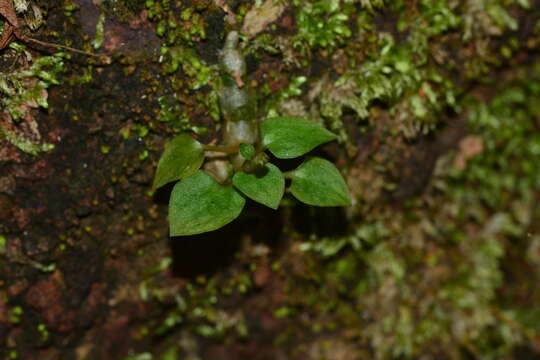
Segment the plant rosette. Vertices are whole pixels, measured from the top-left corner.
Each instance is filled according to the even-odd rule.
[[[267,150],[278,159],[292,159],[306,154],[317,146],[336,139],[335,135],[324,128],[306,119],[287,117],[277,117],[264,120],[260,125],[261,135],[261,149],[257,150],[252,144],[241,144],[231,152],[230,148],[225,149],[228,154],[241,155],[246,161],[230,178],[226,185],[220,183],[210,175],[200,169],[205,159],[205,146],[187,134],[180,134],[168,143],[158,164],[152,190],[153,191],[169,183],[177,181],[172,191],[169,203],[170,236],[181,236],[198,234],[219,229],[235,219],[241,214],[247,198],[274,209],[278,208],[285,191],[285,178],[290,179],[290,192],[296,199],[309,205],[329,207],[351,205],[351,198],[347,185],[336,167],[330,161],[317,157],[309,157],[297,168],[283,175],[278,167],[268,161]],[[219,151],[219,147],[211,147],[213,151]]]

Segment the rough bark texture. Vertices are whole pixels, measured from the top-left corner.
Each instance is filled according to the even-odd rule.
[[[56,0],[30,3],[44,10],[44,25],[28,36],[88,50],[93,40],[99,52],[113,57],[111,65],[76,54],[52,57],[49,48],[34,46],[1,50],[2,110],[0,121],[0,359],[318,359],[540,359],[540,276],[539,181],[540,15],[540,2],[485,0],[449,1],[316,0],[283,2],[273,7],[269,0],[258,10],[248,1]],[[238,28],[245,27],[244,51],[248,58],[249,86],[257,90],[260,118],[269,113],[310,117],[339,135],[341,141],[324,146],[317,154],[334,162],[344,174],[355,199],[352,208],[311,208],[287,198],[277,212],[250,203],[241,218],[217,232],[169,239],[166,215],[169,187],[152,196],[149,192],[157,162],[166,140],[179,131],[192,131],[203,143],[219,142],[221,125],[216,93],[217,55],[230,28],[223,9],[234,12]],[[299,163],[289,160],[279,165],[292,169]]]

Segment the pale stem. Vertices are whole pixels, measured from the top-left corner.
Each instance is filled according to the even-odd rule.
[[[220,152],[228,154],[236,154],[240,151],[238,146],[225,146],[207,145],[203,145],[203,149],[206,151]]]

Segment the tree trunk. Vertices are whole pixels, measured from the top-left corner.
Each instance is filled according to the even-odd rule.
[[[90,0],[31,1],[17,15],[28,37],[111,57],[88,56],[18,38],[17,43],[27,48],[7,47],[0,51],[2,112],[0,122],[0,357],[7,359],[328,359],[337,360],[402,358],[427,359],[496,358],[519,359],[540,357],[540,298],[539,167],[540,1],[447,1],[319,0],[280,2],[264,1],[260,8],[248,1]],[[216,93],[219,86],[218,56],[228,30],[242,30],[242,49],[247,59],[248,86],[257,92],[258,118],[276,114],[309,118],[337,134],[340,141],[327,144],[314,153],[333,162],[345,176],[354,200],[350,208],[318,208],[302,205],[287,194],[277,212],[250,202],[239,219],[219,230],[201,235],[169,238],[166,208],[172,185],[150,194],[156,164],[167,140],[179,132],[189,132],[206,144],[221,143],[221,122]],[[45,21],[35,32],[30,28],[41,10]],[[300,161],[280,161],[282,169],[294,169]]]

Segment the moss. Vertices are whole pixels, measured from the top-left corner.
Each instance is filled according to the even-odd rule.
[[[191,334],[217,341],[230,341],[230,339],[246,339],[249,335],[243,312],[239,309],[227,309],[223,307],[223,303],[228,301],[227,299],[250,291],[252,286],[249,274],[241,272],[234,274],[229,274],[220,279],[214,277],[210,278],[201,275],[186,284],[181,292],[175,292],[172,299],[169,289],[162,288],[158,282],[154,283],[155,277],[168,268],[171,264],[171,258],[164,258],[158,264],[147,270],[146,279],[139,284],[139,295],[142,301],[148,302],[155,301],[167,305],[168,310],[164,316],[146,331],[146,336],[164,336],[188,330]]]
[[[5,248],[7,244],[7,239],[4,235],[0,235],[0,254],[4,254],[5,252]]]
[[[0,73],[0,102],[9,119],[8,123],[12,126],[0,125],[0,136],[23,151],[33,155],[53,149],[53,145],[36,141],[36,136],[39,140],[39,134],[25,132],[17,126],[24,121],[34,121],[33,116],[29,116],[30,109],[38,107],[47,108],[48,106],[46,89],[53,85],[59,85],[57,77],[64,69],[64,59],[68,56],[62,52],[51,56],[38,56],[34,58],[23,45],[13,43],[9,45],[12,50],[10,55],[16,57],[24,57],[30,59],[28,65],[24,65],[5,73]]]
[[[209,26],[202,15],[206,11],[210,10],[207,5],[196,2],[186,4],[180,7],[167,1],[156,1],[150,0],[145,3],[148,10],[148,18],[156,22],[156,34],[163,39],[160,61],[167,86],[160,86],[163,90],[159,99],[160,107],[159,120],[167,123],[176,129],[193,131],[199,134],[207,132],[203,127],[193,125],[194,114],[200,115],[205,114],[215,121],[219,120],[219,114],[216,89],[216,85],[218,71],[217,66],[207,64],[195,50],[194,45],[206,39],[206,28]],[[192,102],[195,97],[198,102]]]
[[[105,13],[121,21],[125,21],[126,22],[136,17],[144,8],[144,1],[138,0],[110,0],[112,1],[101,2],[100,6]]]
[[[516,78],[485,76],[510,61],[527,46],[516,40],[517,19],[512,18],[516,4],[524,8],[527,3],[479,0],[457,5],[451,1],[388,2],[363,0],[342,2],[313,0],[292,3],[287,14],[295,18],[291,25],[278,24],[245,43],[243,50],[253,58],[251,84],[257,87],[263,114],[303,114],[327,125],[348,145],[365,147],[351,157],[350,181],[357,181],[357,206],[347,213],[348,229],[338,229],[340,235],[296,234],[292,224],[284,236],[293,239],[273,267],[275,277],[285,277],[284,296],[268,310],[289,327],[276,336],[276,342],[307,349],[309,336],[298,336],[299,330],[315,337],[330,333],[340,337],[355,350],[369,352],[368,358],[415,358],[432,356],[501,358],[533,338],[539,330],[530,319],[538,319],[538,309],[516,305],[512,294],[502,300],[501,291],[511,286],[505,278],[503,269],[513,246],[531,246],[530,257],[539,261],[531,238],[537,239],[536,210],[538,142],[536,125],[539,73],[538,66],[523,68]],[[198,2],[176,2],[147,0],[146,6],[162,40],[161,69],[156,85],[160,108],[158,119],[175,131],[205,132],[197,118],[220,119],[216,93],[218,70],[209,55],[202,56],[200,41],[211,36],[207,21],[214,9]],[[179,337],[182,331],[207,342],[239,342],[249,338],[251,329],[245,318],[251,309],[231,307],[253,296],[252,267],[238,263],[219,274],[191,281],[173,296],[156,280],[171,260],[159,262],[139,286],[139,297],[144,301],[154,301],[168,309],[161,320],[149,325],[142,336]],[[442,134],[441,129],[466,116],[470,134],[449,154],[440,159],[425,192],[398,204],[388,196],[397,186],[387,178],[401,161],[398,156],[414,150],[413,145]],[[469,87],[491,79],[491,93],[498,93],[491,102],[468,97]],[[142,134],[142,127],[125,127],[123,134]],[[249,7],[243,2],[240,18]],[[346,164],[339,150],[336,157]],[[287,218],[293,206],[283,212]]]
[[[309,52],[321,48],[331,51],[335,47],[343,44],[352,34],[351,30],[346,23],[349,19],[349,14],[354,11],[354,7],[350,4],[342,5],[339,0],[332,0],[328,1],[310,1],[306,2],[296,1],[292,1],[297,10],[295,16],[297,23],[298,31],[293,40],[293,47],[299,47],[305,52]]]
[[[104,38],[104,34],[105,14],[101,13],[96,24],[96,28],[95,37],[92,43],[94,49],[99,49],[101,46],[103,42]]]
[[[20,150],[31,155],[37,155],[40,153],[49,151],[54,149],[54,145],[46,143],[40,144],[36,144],[22,135],[15,132],[12,132],[4,128],[0,127],[0,139],[4,138],[10,143],[15,146]]]
[[[539,92],[540,66],[536,65],[516,71],[518,77],[500,86],[501,91],[489,104],[468,98],[462,104],[469,114],[470,135],[461,142],[460,151],[442,159],[431,189],[404,213],[380,209],[378,213],[371,211],[349,236],[336,239],[321,238],[304,243],[302,249],[332,260],[324,266],[311,269],[313,280],[293,280],[292,293],[297,294],[290,306],[308,306],[322,317],[330,311],[341,315],[334,316],[340,327],[358,331],[369,338],[379,358],[407,357],[414,358],[431,351],[459,355],[461,351],[455,347],[458,343],[468,352],[487,358],[499,358],[506,355],[511,349],[532,339],[537,330],[524,314],[530,311],[530,317],[536,316],[534,306],[527,310],[499,298],[498,291],[504,288],[503,265],[509,244],[528,240],[526,234],[537,215],[535,196],[540,190],[540,184],[537,180],[537,145],[540,141],[535,131],[538,108],[536,100]],[[358,311],[374,318],[366,323],[350,320],[350,311]],[[341,300],[344,293],[352,297],[350,302]],[[470,157],[462,158],[467,150]],[[516,322],[520,331],[515,334]]]

